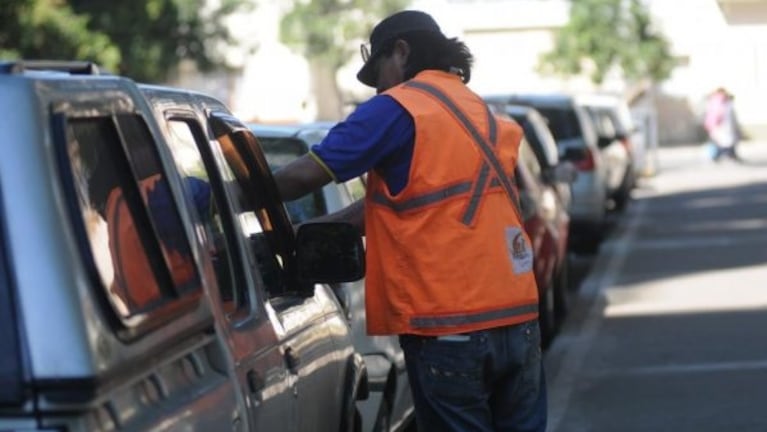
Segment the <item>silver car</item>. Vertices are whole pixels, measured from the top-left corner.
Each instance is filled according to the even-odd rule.
[[[368,400],[356,402],[362,413],[363,431],[398,431],[414,423],[414,409],[404,361],[404,356],[396,336],[369,336],[366,330],[364,281],[338,284],[332,287],[346,309],[351,326],[355,347],[363,356],[367,370],[370,396]],[[276,170],[309,151],[311,145],[321,141],[333,125],[332,123],[317,123],[294,126],[268,126],[251,124],[250,128],[258,138],[271,167]],[[299,224],[316,217],[335,212],[364,197],[365,189],[363,178],[356,178],[341,184],[328,184],[322,190],[285,204],[293,222]]]
[[[360,425],[355,399],[367,397],[365,365],[353,346],[345,315],[326,281],[362,278],[362,240],[350,225],[309,225],[295,234],[253,135],[217,99],[184,90],[141,85],[122,77],[100,74],[96,65],[78,62],[0,62],[0,129],[4,136],[0,172],[0,430],[95,431],[199,430],[204,431],[353,431]],[[333,267],[339,257],[329,253],[337,248],[349,252],[348,268]],[[334,236],[339,233],[351,236],[348,243]]]
[[[598,138],[588,114],[583,107],[579,105],[573,96],[562,94],[513,94],[507,95],[485,96],[485,101],[494,105],[501,104],[523,105],[535,108],[546,120],[548,126],[555,139],[559,152],[560,159],[572,162],[578,171],[577,177],[571,186],[572,198],[570,207],[571,225],[571,244],[577,249],[592,251],[598,247],[604,233],[608,202],[607,166],[598,145]]]

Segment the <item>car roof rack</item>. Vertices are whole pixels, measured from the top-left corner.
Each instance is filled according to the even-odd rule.
[[[21,60],[17,61],[12,61],[0,62],[0,72],[7,74],[21,74],[27,71],[51,71],[67,73],[74,75],[100,75],[101,72],[97,64],[87,61],[69,61],[47,60]]]

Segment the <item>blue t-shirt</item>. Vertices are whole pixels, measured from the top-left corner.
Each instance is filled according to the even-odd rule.
[[[414,122],[410,113],[389,95],[377,95],[360,105],[356,109],[346,120],[335,125],[320,143],[312,146],[311,152],[322,161],[336,182],[343,182],[361,175],[373,169],[383,177],[391,194],[397,195],[407,184],[413,151],[415,132]]]

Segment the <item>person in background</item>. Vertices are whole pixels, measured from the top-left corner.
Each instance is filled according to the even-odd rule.
[[[723,156],[735,161],[740,161],[736,151],[737,144],[739,143],[741,136],[734,108],[734,97],[725,89],[720,87],[710,95],[707,102],[704,122],[704,126],[709,138],[709,142],[713,144],[714,148],[712,159],[717,162],[721,161]]]
[[[430,14],[407,9],[387,17],[372,30],[370,44],[360,47],[364,64],[356,77],[364,84],[376,88],[378,94],[360,105],[345,121],[338,123],[312,151],[274,173],[283,201],[296,199],[333,181],[342,182],[367,172],[366,197],[326,219],[355,223],[367,236],[366,306],[368,334],[398,334],[405,355],[419,430],[438,431],[545,431],[547,406],[538,321],[538,293],[532,269],[533,258],[530,242],[522,227],[517,188],[512,180],[523,130],[515,123],[495,118],[480,97],[468,88],[473,58],[465,44],[454,38],[447,38]]]

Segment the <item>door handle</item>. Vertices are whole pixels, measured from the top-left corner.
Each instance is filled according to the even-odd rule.
[[[291,347],[287,347],[284,352],[284,356],[288,370],[294,374],[298,374],[298,367],[300,364],[300,359],[298,355],[294,351]]]

